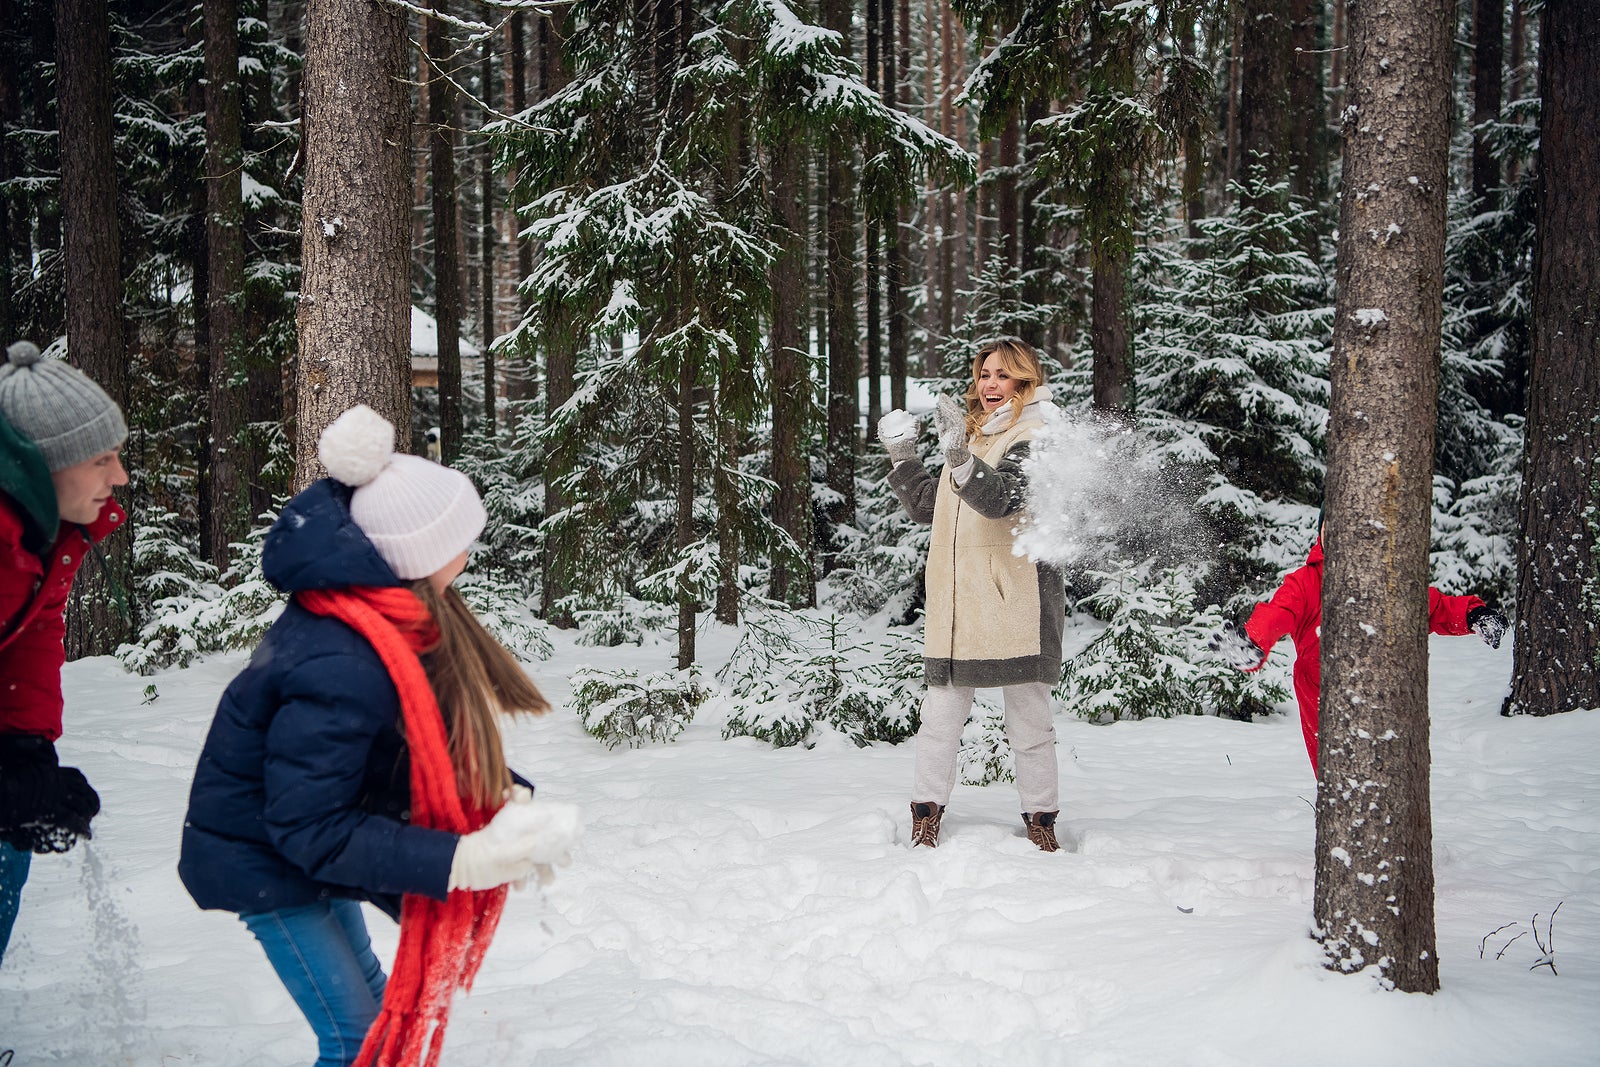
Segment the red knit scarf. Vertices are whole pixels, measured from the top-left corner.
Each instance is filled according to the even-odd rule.
[[[370,1029],[353,1067],[434,1067],[438,1063],[453,996],[458,989],[469,989],[492,939],[505,901],[506,887],[483,891],[453,890],[444,902],[411,893],[403,897],[399,946],[379,1014]],[[374,647],[397,689],[410,761],[411,821],[415,825],[464,834],[484,826],[492,815],[463,802],[449,753],[445,724],[418,654],[437,643],[438,627],[424,604],[408,589],[358,587],[334,591],[300,591],[295,598],[308,611],[345,622]]]

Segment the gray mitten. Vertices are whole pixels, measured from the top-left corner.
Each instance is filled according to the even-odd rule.
[[[1236,623],[1217,630],[1208,638],[1207,645],[1213,655],[1227,665],[1241,671],[1252,671],[1262,664],[1265,655],[1242,625]]]
[[[878,423],[877,436],[887,451],[892,466],[917,458],[916,441],[920,421],[914,416],[900,409],[894,409],[883,416]]]
[[[935,409],[933,417],[941,448],[945,455],[947,466],[957,468],[965,464],[971,456],[968,444],[965,412],[961,403],[955,399],[947,396],[940,399]]]

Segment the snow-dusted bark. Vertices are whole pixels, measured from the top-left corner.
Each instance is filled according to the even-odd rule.
[[[1527,412],[1527,445],[1523,482],[1513,685],[1504,709],[1507,714],[1543,714],[1600,706],[1600,477],[1593,468],[1600,439],[1600,303],[1594,287],[1600,260],[1600,203],[1592,184],[1600,159],[1600,25],[1588,5],[1566,0],[1544,6],[1540,57],[1541,121],[1533,332]]]
[[[1350,94],[1344,117],[1344,155],[1329,440],[1316,864],[1315,931],[1331,967],[1353,973],[1374,966],[1380,982],[1406,991],[1431,992],[1438,988],[1429,788],[1427,598],[1430,499],[1441,322],[1453,4],[1448,0],[1429,0],[1405,7],[1351,7]]]

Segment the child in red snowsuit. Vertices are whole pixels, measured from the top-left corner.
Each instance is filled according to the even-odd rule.
[[[1269,601],[1257,605],[1246,623],[1217,636],[1212,644],[1229,664],[1244,671],[1260,670],[1278,639],[1291,635],[1296,655],[1292,677],[1305,741],[1314,772],[1318,765],[1318,710],[1320,694],[1320,635],[1322,602],[1323,550],[1320,534],[1308,555],[1306,564],[1289,573]],[[1496,649],[1508,624],[1505,616],[1475,595],[1451,596],[1429,587],[1429,628],[1431,633],[1457,636],[1475,632]]]

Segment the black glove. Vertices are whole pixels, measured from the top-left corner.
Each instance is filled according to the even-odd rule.
[[[1503,635],[1509,627],[1509,622],[1506,616],[1497,609],[1486,605],[1482,605],[1469,610],[1467,617],[1468,626],[1478,633],[1482,640],[1492,648],[1498,649]]]
[[[1250,636],[1242,624],[1235,623],[1224,627],[1213,633],[1207,640],[1207,647],[1228,666],[1245,671],[1252,670],[1261,664],[1264,654],[1260,648]]]
[[[71,849],[78,838],[91,838],[90,821],[100,810],[100,799],[79,769],[60,766],[54,744],[38,735],[0,734],[0,839],[17,850],[40,853],[65,852]]]

